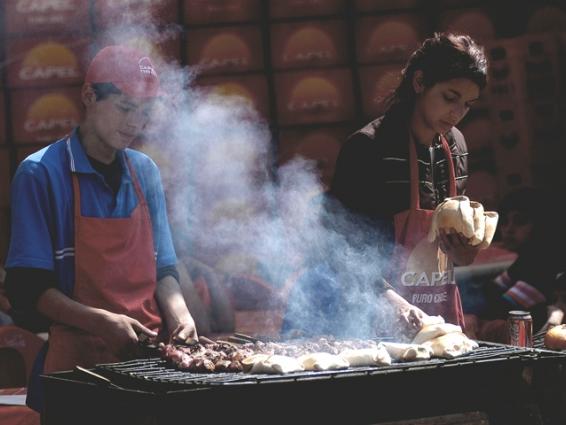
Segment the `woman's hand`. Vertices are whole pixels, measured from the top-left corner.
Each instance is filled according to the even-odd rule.
[[[383,294],[393,308],[394,309],[394,313],[400,328],[403,333],[410,337],[414,336],[423,326],[423,321],[427,315],[427,314],[417,307],[411,304],[404,298],[391,289],[389,289]]]
[[[479,246],[473,246],[469,244],[469,239],[459,233],[448,233],[443,229],[439,229],[439,244],[441,249],[454,264],[458,266],[465,266],[470,264],[473,262],[479,251]]]

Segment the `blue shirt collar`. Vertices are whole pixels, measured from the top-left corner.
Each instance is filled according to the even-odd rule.
[[[70,172],[92,174],[98,174],[89,161],[85,150],[80,141],[78,133],[78,126],[71,133],[65,141],[69,160]],[[131,177],[129,169],[127,166],[124,151],[118,151],[117,154],[120,160],[122,167],[125,172],[122,177],[123,181],[131,181]]]

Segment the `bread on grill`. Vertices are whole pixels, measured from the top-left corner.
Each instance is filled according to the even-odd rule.
[[[562,324],[553,327],[548,330],[545,335],[544,340],[544,344],[546,348],[557,350],[566,350],[566,324]]]
[[[347,368],[351,365],[339,355],[332,354],[324,352],[316,352],[303,355],[298,358],[299,363],[303,366],[304,370],[310,371],[315,370],[330,370],[343,369]]]

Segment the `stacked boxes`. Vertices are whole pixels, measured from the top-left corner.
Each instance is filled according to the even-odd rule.
[[[469,144],[470,186],[475,198],[493,200],[517,185],[565,182],[556,161],[564,155],[566,126],[564,79],[566,64],[566,33],[548,34],[549,30],[565,31],[566,10],[558,5],[541,7],[528,18],[528,12],[536,6],[517,5],[519,15],[525,18],[523,31],[546,32],[498,40],[502,33],[509,35],[511,26],[493,18],[508,16],[505,5],[485,0],[443,0],[431,3],[414,0],[210,0],[7,0],[0,3],[0,11],[3,18],[2,59],[4,64],[0,86],[0,156],[3,169],[0,208],[6,208],[7,181],[23,157],[70,131],[81,119],[80,90],[87,62],[101,47],[119,42],[135,46],[151,55],[158,67],[175,61],[198,72],[195,82],[201,89],[235,97],[252,106],[272,128],[278,154],[277,163],[282,164],[297,155],[315,160],[324,186],[329,186],[338,149],[351,132],[384,112],[385,101],[400,81],[402,69],[412,51],[435,31],[447,30],[467,33],[486,45],[490,63],[490,84],[460,127]],[[496,181],[496,192],[486,190],[489,181]]]
[[[492,123],[496,137],[494,148],[498,173],[498,184],[504,192],[525,184],[544,185],[551,188],[565,182],[560,174],[548,172],[563,168],[558,161],[564,154],[564,134],[560,93],[562,92],[563,77],[559,60],[559,48],[558,39],[552,34],[529,35],[512,39],[493,42],[488,48],[491,64],[491,82],[488,92]]]

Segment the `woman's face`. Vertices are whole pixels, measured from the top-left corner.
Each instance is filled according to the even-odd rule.
[[[466,78],[457,78],[437,83],[430,87],[426,88],[423,87],[419,93],[419,87],[415,87],[417,94],[415,106],[415,113],[420,114],[420,120],[429,130],[433,130],[437,134],[445,134],[462,120],[469,110],[472,105],[478,98],[480,94],[480,89],[477,84]]]
[[[516,252],[530,239],[533,229],[533,223],[530,217],[524,213],[516,210],[511,210],[501,216],[499,224],[503,245],[508,249]]]

